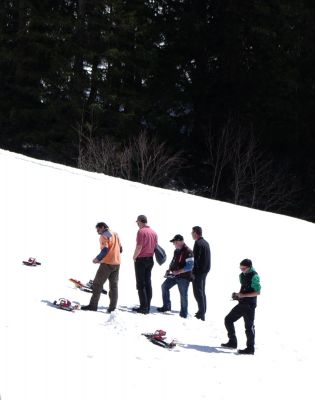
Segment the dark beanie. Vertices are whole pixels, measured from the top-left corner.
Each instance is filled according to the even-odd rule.
[[[245,259],[239,263],[241,264],[239,265],[247,267],[252,268],[252,261],[249,259]]]

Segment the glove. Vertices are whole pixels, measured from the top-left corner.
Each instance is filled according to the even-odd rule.
[[[235,292],[233,292],[232,295],[232,299],[235,300],[239,300],[239,297],[237,293]]]
[[[165,273],[164,278],[174,278],[175,275],[172,274],[172,270],[171,272],[168,268]]]

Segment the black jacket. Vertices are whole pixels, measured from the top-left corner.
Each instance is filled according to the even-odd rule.
[[[256,271],[254,270],[253,270],[245,274],[243,273],[240,274],[240,278],[241,286],[240,292],[244,294],[246,293],[250,293],[256,291],[256,289],[252,287],[252,283],[253,279],[254,276],[258,275]],[[241,303],[247,303],[251,305],[256,306],[257,304],[257,298],[256,296],[254,297],[246,297],[239,299],[240,304]]]
[[[194,260],[194,264],[193,273],[196,275],[209,272],[211,267],[211,253],[209,243],[202,237],[199,238],[199,239],[195,241],[194,248],[193,247]]]
[[[170,264],[169,270],[174,271],[184,268],[186,266],[190,267],[192,270],[194,261],[193,257],[193,253],[192,250],[188,248],[186,244],[185,243],[181,249],[177,249],[174,251],[174,255],[172,260]],[[185,278],[190,280],[192,276],[192,271],[188,271],[177,275],[177,277],[181,278]]]

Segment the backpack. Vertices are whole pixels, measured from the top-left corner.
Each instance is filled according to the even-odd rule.
[[[163,248],[158,244],[157,244],[155,249],[154,252],[156,260],[159,265],[162,265],[166,260],[166,254]]]

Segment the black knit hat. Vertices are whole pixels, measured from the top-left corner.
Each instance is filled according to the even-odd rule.
[[[182,235],[178,234],[177,233],[171,241],[170,239],[170,242],[179,241],[183,241],[184,239]]]
[[[244,266],[250,268],[252,268],[252,261],[249,259],[245,259],[240,262],[240,266]]]

